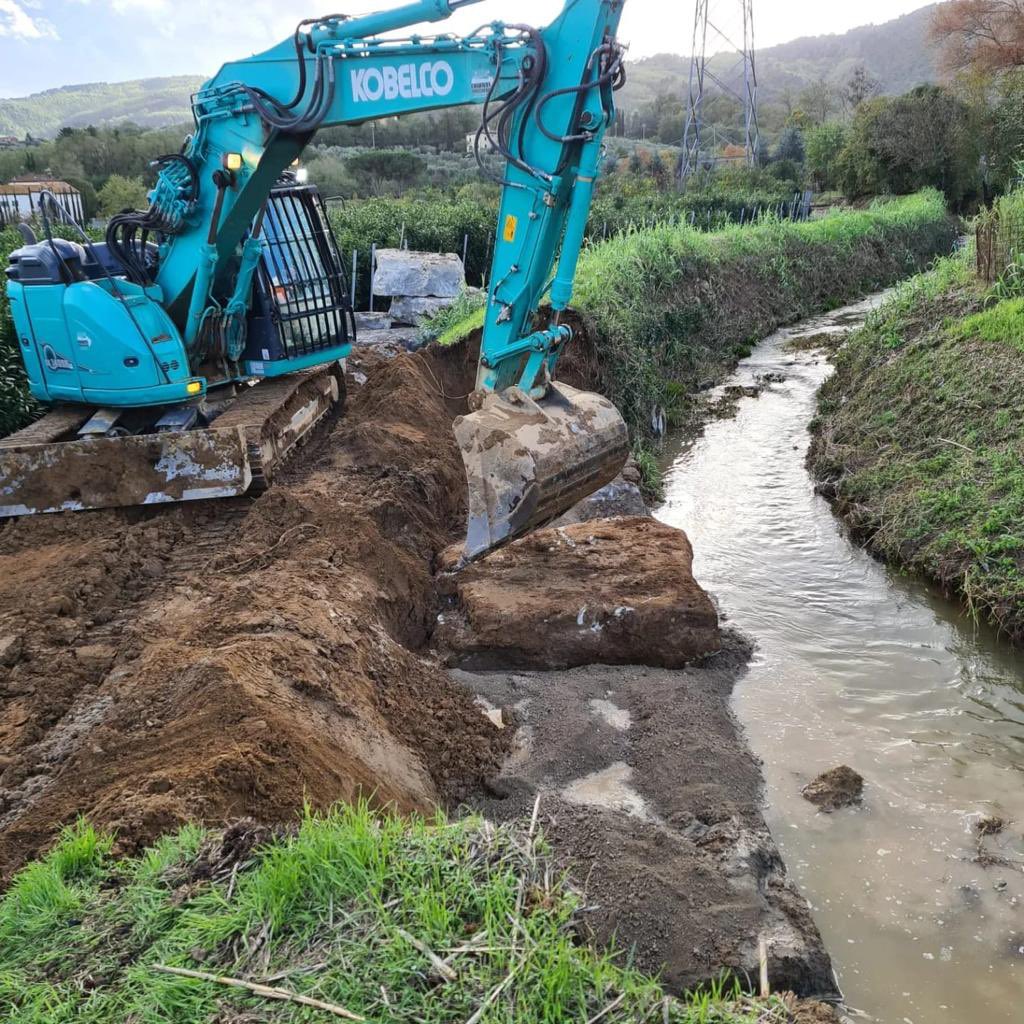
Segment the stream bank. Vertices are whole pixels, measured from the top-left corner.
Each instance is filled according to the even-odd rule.
[[[860,541],[885,561],[925,575],[1019,644],[1024,641],[1024,301],[1018,297],[999,298],[978,281],[967,252],[940,262],[930,273],[906,283],[836,357],[836,373],[822,388],[808,463],[822,490]]]

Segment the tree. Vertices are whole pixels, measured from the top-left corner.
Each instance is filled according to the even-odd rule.
[[[420,156],[405,150],[371,150],[348,158],[345,162],[346,171],[357,181],[360,192],[367,192],[377,195],[404,191],[420,180],[426,169],[426,163]]]
[[[986,191],[988,197],[1005,191],[1014,185],[1019,178],[1024,161],[1024,68],[1003,74],[989,93],[988,102],[984,109],[984,145],[986,160]]]
[[[130,178],[113,173],[97,194],[99,215],[109,217],[126,209],[140,209],[147,205],[146,189],[140,177]]]
[[[787,161],[793,164],[803,164],[805,157],[804,137],[799,127],[790,124],[783,131],[779,138],[773,156],[773,161]]]
[[[844,107],[852,113],[855,113],[862,103],[878,94],[880,90],[880,84],[877,79],[870,75],[864,65],[858,65],[853,71],[843,87],[840,94]]]
[[[836,100],[835,90],[829,82],[822,76],[811,83],[801,92],[799,100],[799,107],[806,113],[813,123],[824,123],[835,108]]]
[[[971,71],[989,75],[1024,65],[1024,0],[953,0],[937,7],[930,31],[932,37],[941,47],[943,63],[947,70],[954,72]]]
[[[847,129],[842,123],[831,121],[808,129],[805,136],[805,145],[807,169],[816,188],[823,190],[828,190],[837,187],[840,161],[840,156],[846,143]]]
[[[906,194],[927,186],[942,190],[950,203],[956,205],[977,192],[979,185],[980,150],[978,125],[970,107],[947,90],[936,86],[921,86],[900,97],[869,100],[862,104],[855,117],[839,162],[838,172],[844,191],[852,198],[883,193]]]

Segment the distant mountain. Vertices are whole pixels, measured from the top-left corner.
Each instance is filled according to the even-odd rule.
[[[760,101],[767,104],[781,103],[788,91],[793,98],[810,83],[822,78],[836,85],[844,83],[855,67],[862,65],[880,83],[882,93],[893,95],[905,92],[917,85],[939,80],[936,55],[927,38],[928,29],[937,4],[932,4],[882,25],[867,25],[839,34],[802,38],[758,51],[756,56]],[[690,58],[672,54],[661,54],[629,63],[627,82],[620,101],[622,107],[628,111],[650,104],[661,93],[685,98],[690,64]],[[732,56],[719,55],[709,62],[713,71],[728,81],[736,61]]]
[[[51,137],[62,127],[110,126],[130,122],[146,127],[160,127],[191,122],[190,97],[202,84],[205,78],[197,76],[176,76],[115,83],[96,83],[63,87],[15,99],[0,99],[0,135]]]
[[[897,94],[938,77],[935,55],[927,42],[927,31],[936,3],[882,25],[863,26],[842,34],[802,38],[757,52],[760,97],[763,104],[780,104],[788,92],[793,99],[806,85],[822,77],[838,85],[845,81],[853,69],[862,63],[887,94]],[[190,96],[204,80],[194,75],[64,87],[16,99],[0,100],[0,135],[50,137],[63,126],[110,126],[129,121],[148,128],[174,125],[190,121]],[[619,103],[627,112],[648,105],[661,93],[684,98],[690,63],[688,56],[662,54],[629,63],[627,82]],[[711,66],[727,80],[734,62],[729,56],[718,56]]]

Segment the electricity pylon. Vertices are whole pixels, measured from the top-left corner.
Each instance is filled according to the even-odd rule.
[[[753,0],[737,0],[727,0],[696,0],[687,108],[682,150],[678,164],[678,176],[682,185],[704,165],[717,162],[715,154],[704,151],[709,133],[716,142],[721,139],[734,146],[743,148],[743,159],[749,166],[756,163],[759,144],[757,112],[757,83],[754,36]],[[740,103],[743,111],[743,126],[725,124],[707,116],[706,104],[709,86]],[[736,14],[742,15],[742,29],[737,22]]]

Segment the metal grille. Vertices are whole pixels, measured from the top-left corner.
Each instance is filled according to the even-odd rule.
[[[311,354],[343,344],[354,334],[346,277],[322,202],[316,189],[310,185],[274,189],[268,201],[261,234],[263,249],[261,269],[267,293],[271,300],[285,355],[289,359]]]

